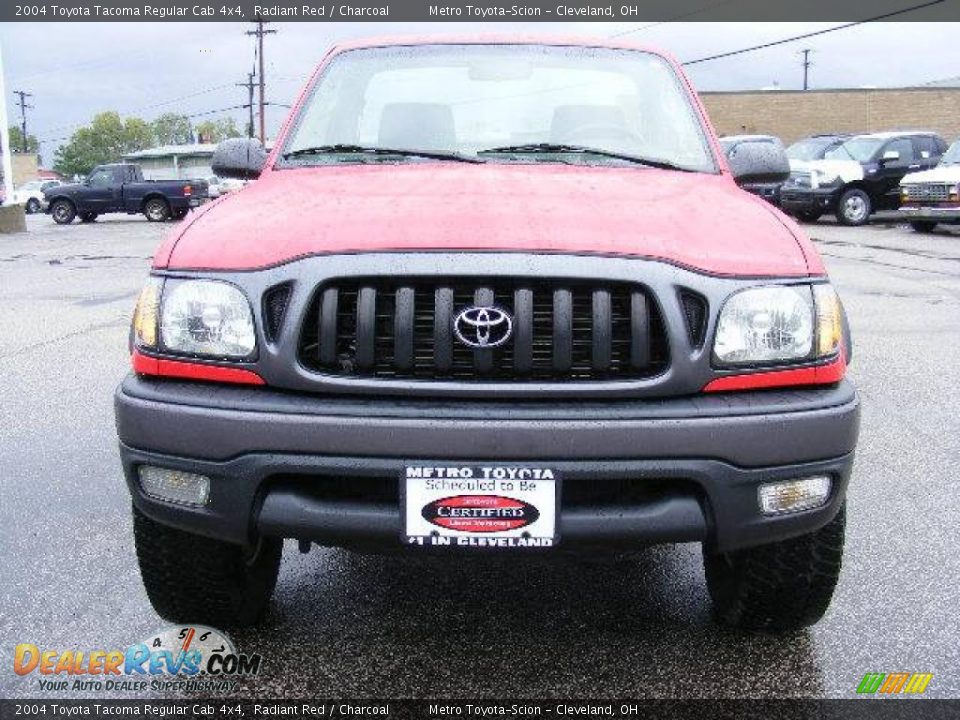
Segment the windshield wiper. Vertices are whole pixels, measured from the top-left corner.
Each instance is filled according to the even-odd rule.
[[[688,172],[696,172],[696,171],[665,160],[655,159],[586,146],[570,144],[541,142],[489,148],[478,151],[478,155],[489,154],[564,153],[574,153],[594,155],[616,159],[655,168]]]
[[[313,155],[346,154],[380,156],[389,155],[409,157],[415,157],[473,163],[481,163],[486,162],[481,158],[450,151],[409,149],[403,148],[393,148],[340,143],[302,148],[285,153],[281,158],[285,159]]]

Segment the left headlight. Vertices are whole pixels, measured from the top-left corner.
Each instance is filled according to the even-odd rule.
[[[739,291],[728,298],[720,312],[714,345],[714,357],[716,364],[730,366],[787,363],[831,357],[840,350],[843,329],[842,307],[833,287],[825,282],[813,285],[785,286],[765,286]]]
[[[248,358],[256,348],[256,339],[252,312],[248,300],[238,288],[225,282],[210,280],[167,280],[157,277],[150,277],[141,292],[133,318],[132,337],[135,346],[149,350],[234,359]]]
[[[724,305],[719,318],[714,348],[715,359],[721,364],[728,365],[771,363],[801,360],[811,355],[814,339],[814,308],[810,286],[767,286],[740,291],[729,298]]]

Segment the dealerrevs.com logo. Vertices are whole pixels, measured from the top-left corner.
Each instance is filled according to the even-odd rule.
[[[14,649],[13,670],[18,676],[36,677],[40,691],[167,691],[180,690],[223,693],[231,691],[236,686],[238,678],[260,674],[262,655],[238,653],[230,639],[222,632],[213,628],[197,625],[168,627],[124,649],[91,649],[85,650],[44,648],[32,643],[20,643]]]

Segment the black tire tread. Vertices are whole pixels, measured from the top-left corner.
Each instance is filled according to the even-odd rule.
[[[276,539],[262,539],[255,559],[249,563],[243,547],[186,532],[156,522],[134,508],[133,513],[135,546],[142,578],[148,597],[157,613],[171,622],[192,622],[224,627],[235,627],[256,623],[265,612],[277,579],[283,542]]]
[[[841,509],[835,518],[815,532],[782,541],[721,555],[703,552],[708,586],[718,621],[729,626],[755,630],[792,631],[814,624],[824,615],[831,601],[841,568],[844,542],[845,510]]]

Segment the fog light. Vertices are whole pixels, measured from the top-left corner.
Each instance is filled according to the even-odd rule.
[[[185,472],[149,466],[140,466],[138,470],[140,482],[144,491],[148,496],[171,503],[195,506],[202,506],[208,503],[210,488],[210,479],[206,476]]]
[[[803,479],[764,484],[759,487],[759,501],[761,512],[765,514],[777,514],[797,512],[823,506],[829,499],[831,488],[831,479],[827,476],[815,476]]]

